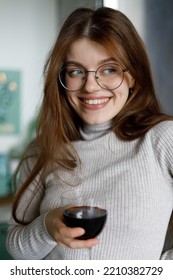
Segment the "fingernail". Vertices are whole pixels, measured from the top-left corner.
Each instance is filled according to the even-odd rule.
[[[79,234],[82,235],[86,232],[85,231],[82,227],[79,231]]]
[[[99,243],[99,239],[96,239],[95,237],[94,242],[95,245]]]

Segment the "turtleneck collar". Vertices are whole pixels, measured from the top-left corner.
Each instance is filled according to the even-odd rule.
[[[83,123],[83,125],[80,129],[80,133],[83,140],[93,140],[98,138],[106,134],[111,130],[112,126],[112,120],[109,121],[105,123],[96,125],[92,125],[85,123]]]

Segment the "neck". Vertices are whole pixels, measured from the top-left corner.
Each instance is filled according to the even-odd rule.
[[[83,125],[80,129],[80,133],[83,140],[91,140],[96,139],[106,134],[111,130],[112,126],[112,120],[109,121],[102,124],[95,125],[91,125],[86,123],[83,123]]]

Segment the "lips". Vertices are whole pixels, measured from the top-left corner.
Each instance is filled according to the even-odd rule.
[[[95,105],[104,103],[108,102],[111,98],[112,97],[102,97],[100,98],[79,98],[83,103],[91,105]]]
[[[102,108],[107,105],[110,100],[113,97],[102,97],[98,98],[79,98],[79,99],[85,108],[93,110],[92,109],[96,110],[94,109],[98,109]]]
[[[82,99],[82,101],[86,104],[94,105],[99,104],[101,104],[109,101],[110,98],[101,98],[99,99]]]

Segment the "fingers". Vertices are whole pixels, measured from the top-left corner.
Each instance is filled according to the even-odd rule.
[[[86,240],[82,240],[76,239],[81,236],[85,233],[84,229],[79,227],[73,228],[68,227],[63,223],[62,219],[62,215],[58,208],[54,210],[50,211],[45,218],[45,225],[49,234],[58,244],[62,244],[69,247],[70,248],[76,249],[85,248],[89,248],[98,244],[99,240],[96,238]]]
[[[68,240],[67,244],[65,245],[68,246],[70,248],[74,249],[89,248],[90,248],[98,244],[99,242],[100,241],[96,238],[92,238],[94,239],[83,240],[79,240],[75,239]]]
[[[85,233],[85,230],[82,228],[73,228],[67,227],[63,224],[64,225],[60,228],[59,229],[58,243],[62,243],[64,245],[70,247],[68,248],[76,249],[85,248],[89,248],[98,244],[99,240],[96,238],[86,240],[82,240],[76,239],[81,236]]]
[[[66,226],[65,224],[61,223],[61,227],[59,227],[59,234],[62,236],[64,236],[64,238],[76,238],[82,236],[85,232],[86,231],[82,228],[71,228]]]

